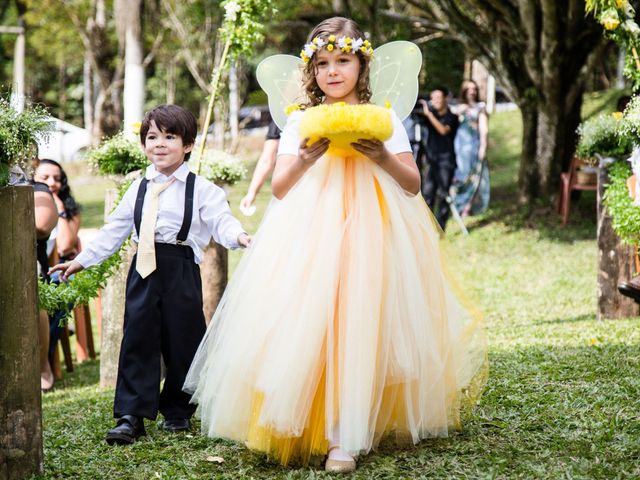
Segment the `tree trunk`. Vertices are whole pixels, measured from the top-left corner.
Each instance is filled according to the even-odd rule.
[[[129,248],[122,256],[122,262],[108,281],[102,293],[102,329],[100,363],[100,387],[115,387],[116,383],[119,355],[123,332],[126,280],[134,252],[134,248]],[[105,220],[111,212],[118,196],[117,189],[111,189],[106,192],[105,203]]]
[[[611,217],[606,210],[602,202],[603,195],[608,181],[607,165],[601,162],[598,177],[597,208],[598,212],[597,232],[598,254],[598,309],[597,316],[598,320],[624,318],[638,316],[640,308],[634,300],[619,293],[617,287],[620,282],[627,281],[633,277],[635,254],[633,247],[623,244],[613,230]]]
[[[0,479],[23,479],[43,472],[41,397],[39,382],[39,359],[36,256],[36,240],[34,218],[34,198],[33,189],[29,187],[0,187],[0,224],[3,232],[0,236],[0,293],[0,383]]]
[[[24,108],[25,98],[25,49],[26,43],[24,29],[24,22],[22,18],[19,18],[19,24],[23,27],[23,31],[17,35],[14,50],[13,83],[11,98],[12,98],[12,105],[17,112],[22,112]]]
[[[228,250],[222,246],[212,241],[205,250],[202,264],[200,265],[202,281],[203,301],[203,306],[206,322],[209,323],[227,285],[228,271]]]
[[[116,21],[124,23],[117,29],[123,31],[125,55],[124,86],[123,98],[124,114],[124,131],[134,136],[131,126],[136,122],[142,121],[144,113],[145,83],[145,77],[143,65],[142,12],[142,0],[117,0],[116,5]]]

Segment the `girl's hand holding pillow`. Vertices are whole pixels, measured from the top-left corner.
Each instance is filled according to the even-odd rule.
[[[386,148],[382,141],[375,139],[358,139],[358,141],[350,144],[355,150],[364,155],[376,163],[381,164],[388,160],[391,154]]]
[[[325,138],[321,138],[317,141],[309,145],[309,138],[304,138],[300,144],[299,155],[298,155],[303,165],[308,166],[314,165],[316,161],[326,153],[329,147],[330,143],[329,139]]]

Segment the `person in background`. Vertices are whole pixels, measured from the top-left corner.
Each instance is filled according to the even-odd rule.
[[[268,129],[263,148],[256,165],[247,193],[240,201],[240,209],[242,213],[248,216],[252,215],[255,210],[253,203],[257,195],[268,178],[272,173],[275,166],[281,131],[272,119],[271,119]]]
[[[447,99],[449,92],[445,87],[435,87],[430,94],[430,103],[420,99],[424,116],[426,117],[428,133],[426,152],[427,156],[428,169],[422,193],[429,207],[434,214],[440,226],[444,231],[449,215],[449,208],[448,197],[456,165],[456,159],[454,145],[454,140],[459,124],[458,118],[449,109]]]
[[[34,181],[46,185],[54,201],[57,213],[57,224],[47,243],[47,255],[51,264],[62,263],[75,257],[80,249],[78,233],[80,226],[80,209],[71,192],[66,173],[59,163],[50,159],[40,159],[35,165]],[[49,365],[42,365],[48,379],[58,341],[63,329],[60,325],[61,320],[66,312],[59,311],[48,315],[48,334],[44,336],[44,328],[41,334],[41,357],[46,353]],[[60,282],[55,275],[47,280],[56,283]],[[52,386],[43,390],[48,391]]]
[[[32,181],[34,192],[34,202],[36,237],[37,267],[39,276],[46,281],[48,280],[47,242],[51,233],[55,229],[58,218],[55,203],[47,185],[36,181]],[[40,364],[41,390],[46,393],[54,387],[54,377],[49,360],[48,354],[50,322],[47,312],[39,309],[38,332],[40,343]]]
[[[486,156],[488,136],[488,118],[484,103],[479,101],[479,90],[477,84],[472,80],[467,80],[462,83],[460,97],[460,103],[456,109],[460,124],[456,134],[454,144],[457,166],[453,180],[455,192],[453,197],[456,209],[462,217],[481,213],[488,208],[490,194],[489,171]]]

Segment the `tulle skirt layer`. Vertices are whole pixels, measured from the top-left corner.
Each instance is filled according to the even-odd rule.
[[[422,438],[447,436],[450,430],[460,428],[460,409],[475,402],[484,381],[486,357],[480,319],[463,306],[443,262],[437,225],[421,197],[407,194],[384,170],[365,158],[322,157],[281,201],[273,199],[250,249],[244,255],[224,295],[190,369],[185,386],[198,404],[204,434],[231,439],[265,452],[282,463],[308,463],[312,457],[324,455],[330,438],[353,455],[368,452],[386,433],[416,444]]]

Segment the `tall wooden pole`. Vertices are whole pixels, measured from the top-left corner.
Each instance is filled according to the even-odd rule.
[[[43,471],[42,424],[40,381],[37,295],[36,240],[34,214],[34,193],[32,187],[0,187],[0,223],[2,230],[0,237],[0,348],[0,479],[19,479],[28,478]]]

